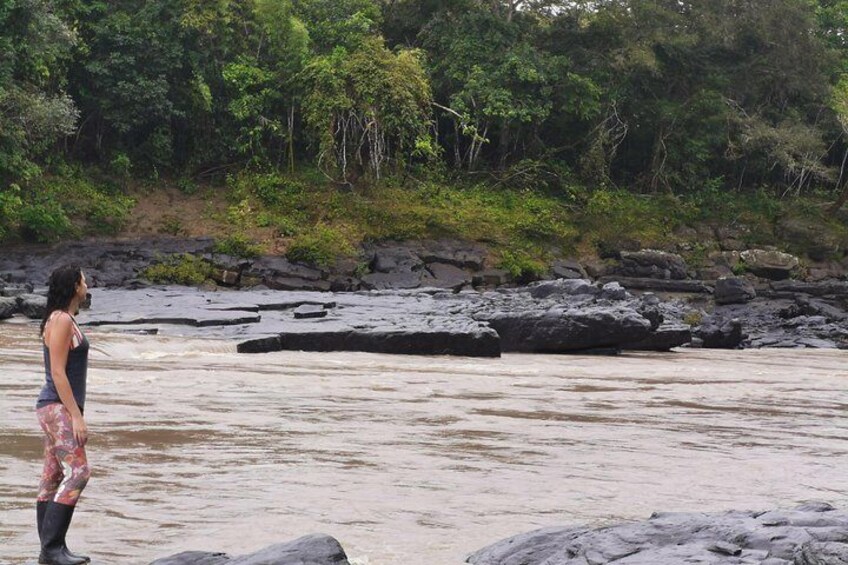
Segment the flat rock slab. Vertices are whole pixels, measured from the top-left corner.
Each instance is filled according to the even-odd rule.
[[[430,355],[450,355],[476,357],[499,357],[501,352],[499,336],[493,329],[481,326],[466,329],[456,328],[454,324],[445,324],[444,329],[432,328],[414,328],[400,329],[391,327],[329,331],[317,331],[290,333],[282,333],[277,336],[249,340],[238,345],[237,350],[243,353],[253,353],[286,350],[319,352],[338,351],[352,351],[376,353]]]
[[[294,309],[294,318],[299,319],[322,318],[327,316],[328,310],[320,305],[304,304]]]
[[[823,503],[813,503],[787,511],[755,512],[730,512],[719,514],[693,513],[657,513],[644,522],[628,523],[597,529],[577,527],[542,529],[512,537],[484,548],[468,557],[467,562],[474,565],[680,565],[686,562],[715,565],[736,565],[750,563],[773,565],[831,565],[848,564],[848,514]]]
[[[232,557],[224,553],[218,553],[194,551],[185,552],[153,561],[150,565],[350,565],[344,550],[337,540],[329,536],[320,534],[314,534],[299,538],[291,542],[276,544],[249,555]]]

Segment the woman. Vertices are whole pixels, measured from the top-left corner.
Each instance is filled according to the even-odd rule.
[[[74,318],[87,294],[86,279],[80,268],[74,265],[59,267],[51,274],[46,309],[41,325],[46,381],[37,400],[36,409],[39,422],[45,434],[44,466],[37,499],[37,521],[41,547],[39,563],[49,565],[77,565],[89,562],[89,557],[73,554],[66,546],[65,537],[80,495],[87,483],[90,475],[85,449],[89,434],[83,415],[85,399],[89,344]]]

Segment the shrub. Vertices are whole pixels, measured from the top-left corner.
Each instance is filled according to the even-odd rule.
[[[73,227],[64,209],[56,200],[48,200],[43,202],[28,203],[23,206],[20,212],[21,231],[24,239],[45,243],[54,241],[73,232]]]
[[[546,265],[540,260],[535,258],[528,253],[523,251],[514,251],[506,250],[502,252],[498,267],[507,271],[518,283],[523,283],[538,279],[546,272]]]
[[[292,261],[296,261],[323,267],[328,267],[338,258],[344,256],[351,256],[356,252],[349,236],[344,233],[344,226],[340,229],[322,224],[319,224],[312,230],[296,237],[291,243],[286,254],[287,258]]]
[[[149,266],[142,271],[142,276],[155,283],[162,284],[174,284],[192,286],[199,285],[211,277],[212,265],[203,259],[187,253],[186,254],[169,256],[159,263]]]
[[[255,257],[261,254],[261,246],[252,241],[243,235],[237,234],[226,237],[223,239],[217,240],[214,246],[214,252],[239,257],[248,258]]]

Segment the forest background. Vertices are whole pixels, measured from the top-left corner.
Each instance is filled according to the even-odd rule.
[[[50,241],[89,234],[122,234],[139,204],[169,190],[206,203],[204,225],[218,236],[221,250],[238,255],[275,252],[323,266],[373,240],[451,237],[488,243],[500,265],[514,274],[537,272],[554,255],[602,251],[626,241],[662,248],[700,224],[732,226],[752,243],[771,243],[799,253],[825,236],[837,242],[832,250],[842,258],[848,239],[845,205],[848,194],[848,1],[842,0],[109,0],[0,0],[0,241]],[[157,231],[177,235],[193,232],[180,213],[162,208]],[[787,240],[785,225],[808,225],[806,243]]]

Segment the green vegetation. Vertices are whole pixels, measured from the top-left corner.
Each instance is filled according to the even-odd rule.
[[[164,257],[159,263],[149,266],[141,273],[142,277],[158,284],[174,284],[196,286],[201,284],[211,277],[212,265],[203,259],[190,254],[181,254]]]
[[[217,240],[213,249],[217,253],[225,254],[237,257],[248,258],[255,257],[261,254],[261,246],[249,240],[246,236],[240,235],[233,235]]]
[[[221,252],[247,256],[258,252],[256,230],[272,230],[290,256],[325,265],[365,240],[455,236],[489,243],[502,267],[519,276],[531,276],[553,254],[578,249],[610,250],[632,241],[659,248],[673,244],[681,227],[694,224],[741,227],[745,243],[768,243],[789,233],[788,247],[824,257],[844,243],[847,228],[842,209],[848,198],[848,5],[844,0],[776,0],[772,2],[625,0],[528,2],[467,0],[218,0],[158,0],[70,1],[8,0],[0,6],[0,200],[0,240],[44,240],[120,232],[133,203],[124,196],[130,188],[172,186],[191,196],[201,189],[226,193],[228,237],[218,241]],[[162,216],[161,231],[177,235],[185,232],[180,218]]]

